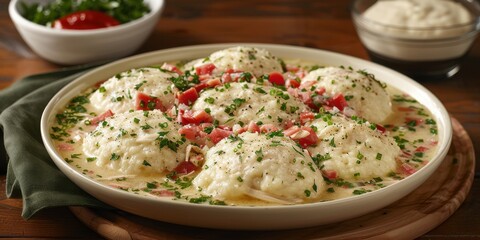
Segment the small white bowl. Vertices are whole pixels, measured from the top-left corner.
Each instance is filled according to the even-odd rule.
[[[28,4],[35,3],[45,3],[50,1],[42,0],[11,0],[9,6],[9,14],[19,33],[32,50],[41,57],[49,61],[60,64],[67,65],[82,64],[116,59],[133,53],[141,46],[151,33],[156,25],[163,9],[164,4],[164,0],[145,0],[151,11],[140,19],[113,27],[90,30],[72,30],[54,29],[34,23],[24,18],[21,14],[22,9],[20,3],[24,2]]]

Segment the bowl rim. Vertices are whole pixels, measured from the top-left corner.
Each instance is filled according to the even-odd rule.
[[[350,12],[354,21],[355,25],[359,26],[361,23],[362,30],[367,31],[371,34],[384,38],[392,39],[411,42],[434,42],[457,41],[463,39],[467,39],[475,36],[480,30],[480,4],[478,1],[464,0],[459,0],[454,2],[464,2],[467,4],[469,4],[475,8],[476,13],[473,13],[469,8],[468,10],[472,15],[472,19],[466,23],[447,26],[441,27],[404,27],[393,25],[386,24],[375,21],[365,18],[361,12],[356,7],[357,3],[365,0],[354,0],[350,2],[349,8]],[[429,38],[419,38],[399,37],[395,37],[387,35],[383,35],[377,32],[371,30],[367,27],[368,25],[379,26],[387,29],[400,30],[404,30],[422,32],[434,31],[441,30],[452,30],[461,28],[472,27],[469,31],[461,35],[451,37]]]
[[[73,174],[80,181],[88,185],[105,190],[107,190],[119,198],[139,200],[147,204],[169,203],[173,207],[200,207],[207,211],[215,209],[225,209],[225,206],[207,205],[197,205],[187,202],[138,196],[134,194],[106,186],[84,175],[74,169],[57,154],[48,133],[48,129],[49,123],[53,110],[58,110],[58,105],[61,99],[67,95],[72,93],[76,88],[80,88],[81,81],[85,79],[91,79],[100,72],[104,72],[119,66],[125,65],[132,66],[138,66],[138,60],[149,59],[164,55],[181,52],[193,52],[204,51],[216,49],[222,49],[235,46],[248,46],[266,48],[272,50],[297,51],[301,53],[309,52],[341,58],[347,62],[356,62],[356,64],[373,67],[386,74],[396,76],[412,85],[422,93],[424,98],[428,98],[437,109],[429,109],[434,117],[442,122],[442,135],[439,135],[442,145],[439,144],[437,153],[428,164],[413,174],[392,185],[413,185],[417,184],[419,178],[424,177],[424,172],[431,171],[429,177],[441,163],[448,151],[452,138],[452,131],[450,118],[448,112],[438,98],[427,89],[407,76],[390,69],[369,61],[339,53],[323,50],[304,47],[274,44],[244,43],[227,43],[225,44],[207,44],[170,48],[141,54],[122,59],[116,61],[92,70],[79,77],[62,88],[49,102],[45,108],[41,118],[41,136],[46,148],[55,164],[70,178],[69,174]],[[328,207],[333,205],[348,206],[372,198],[373,194],[385,195],[392,191],[390,186],[364,194],[329,201],[285,206],[237,206],[229,207],[227,211],[234,213],[242,212],[253,213],[260,211],[267,211],[264,213],[275,210],[283,212],[289,209],[307,211],[312,211],[321,206]],[[286,229],[285,228],[257,228],[255,229]],[[328,64],[328,59],[318,59],[324,61]],[[246,229],[236,227],[234,229]],[[420,182],[414,189],[419,186]]]
[[[19,25],[44,33],[62,36],[80,36],[102,34],[108,34],[117,32],[126,31],[137,26],[147,21],[156,16],[158,16],[163,9],[165,4],[165,0],[144,0],[144,3],[148,5],[150,9],[150,12],[142,16],[142,17],[126,23],[111,27],[95,29],[78,30],[64,29],[56,29],[41,25],[33,22],[27,19],[20,13],[19,9],[19,5],[22,0],[11,0],[8,7],[9,14],[12,20]]]

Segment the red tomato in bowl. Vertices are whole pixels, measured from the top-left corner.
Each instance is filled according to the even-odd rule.
[[[103,28],[109,27],[116,26],[120,24],[120,22],[114,18],[102,12],[98,11],[88,10],[80,11],[69,14],[61,18],[56,20],[53,24],[53,28],[60,29],[81,30],[85,30]]]

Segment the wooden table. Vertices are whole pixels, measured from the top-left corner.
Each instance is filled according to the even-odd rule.
[[[356,34],[348,10],[349,0],[326,1],[304,0],[299,1],[289,0],[278,1],[272,0],[257,1],[253,0],[231,1],[210,0],[206,1],[171,0],[167,2],[164,13],[154,32],[138,53],[180,46],[213,43],[236,42],[250,42],[284,44],[310,47],[328,50],[369,59]],[[27,222],[20,217],[22,203],[21,199],[7,199],[5,195],[5,169],[0,169],[0,225],[0,238],[76,238],[89,239],[101,237],[85,226],[66,208],[51,209],[43,211]],[[460,72],[451,79],[439,81],[421,82],[443,102],[452,116],[459,120],[471,137],[476,151],[476,157],[480,155],[480,37],[474,45]],[[16,80],[26,75],[50,71],[63,67],[48,62],[36,56],[25,44],[14,27],[7,13],[8,0],[0,0],[0,89],[7,87]],[[475,179],[471,190],[464,203],[449,219],[422,237],[426,239],[454,238],[465,239],[480,238],[480,164],[476,164]]]

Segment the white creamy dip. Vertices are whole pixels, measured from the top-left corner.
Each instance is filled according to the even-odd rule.
[[[369,20],[387,26],[378,26],[379,30],[385,31],[394,36],[408,38],[440,38],[458,36],[469,30],[468,28],[454,27],[469,23],[472,19],[470,12],[463,6],[456,2],[448,0],[397,0],[395,1],[378,1],[364,12],[363,16]]]
[[[438,42],[438,40],[451,39],[462,35],[472,30],[474,26],[470,24],[474,18],[467,8],[461,4],[454,1],[446,0],[380,0],[375,3],[361,15],[366,21],[356,22],[360,26],[359,33],[360,37],[367,48],[381,55],[402,60],[428,61],[449,59],[461,56],[467,51],[473,39],[469,38],[463,40]],[[389,37],[403,39],[406,41],[400,40],[389,39]],[[368,31],[361,30],[363,28]]]

